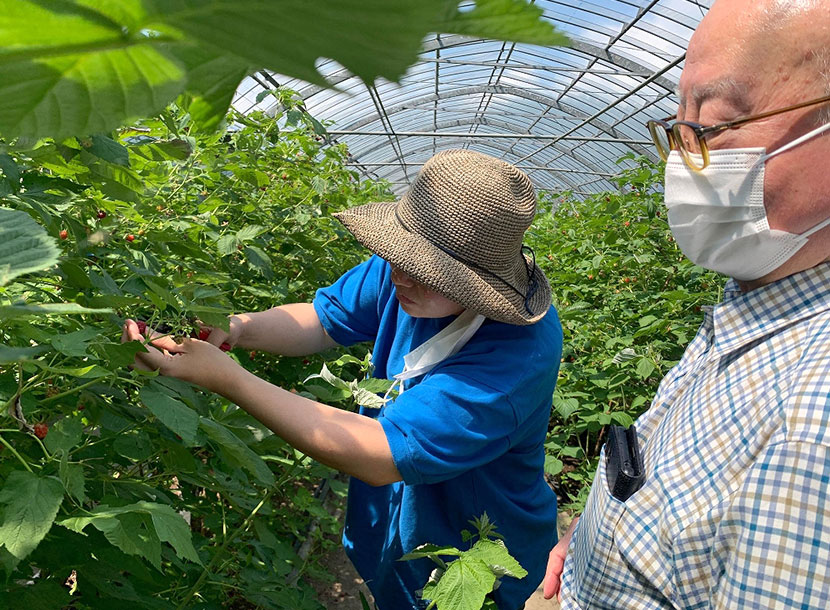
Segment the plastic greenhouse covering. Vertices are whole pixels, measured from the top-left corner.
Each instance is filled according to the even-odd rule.
[[[318,60],[318,68],[332,86],[327,88],[263,71],[243,80],[233,104],[238,111],[271,110],[276,98],[259,95],[265,90],[283,87],[298,91],[308,111],[316,118],[329,123],[330,140],[347,144],[351,165],[365,177],[388,180],[396,193],[404,191],[423,163],[437,151],[452,148],[467,148],[502,158],[527,171],[537,188],[555,193],[569,191],[578,197],[617,188],[610,179],[631,161],[617,161],[629,152],[657,159],[644,124],[647,119],[673,115],[676,109],[675,92],[689,38],[712,2],[708,0],[536,0],[545,17],[570,39],[569,47],[544,47],[477,39],[454,35],[431,35],[425,39],[418,63],[412,66],[399,83],[379,81],[369,86],[331,60]]]

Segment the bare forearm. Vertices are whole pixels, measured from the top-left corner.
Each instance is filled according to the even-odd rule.
[[[270,352],[290,356],[303,356],[319,352],[337,345],[325,332],[311,303],[299,303],[280,306],[262,312],[237,314],[237,318],[242,322],[242,332],[237,343],[239,347]]]
[[[309,400],[282,389],[259,378],[240,367],[235,370],[232,377],[215,390],[244,409],[291,445],[322,463],[356,477],[372,485],[381,485],[401,480],[400,474],[395,466],[385,434],[380,423],[374,419]]]

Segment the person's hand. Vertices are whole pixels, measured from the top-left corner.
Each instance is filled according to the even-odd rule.
[[[213,391],[226,385],[233,372],[239,365],[219,349],[210,343],[196,339],[184,338],[181,343],[177,343],[172,336],[158,333],[147,327],[143,333],[152,340],[146,346],[147,352],[137,352],[134,367],[146,371],[159,371],[160,374],[173,377],[199,385]],[[122,342],[145,340],[136,321],[127,319],[122,330]]]
[[[199,338],[200,339],[218,347],[224,351],[228,351],[236,346],[239,340],[243,330],[243,321],[238,315],[232,315],[229,319],[229,330],[227,332],[220,328],[204,325],[200,325]]]
[[[545,599],[551,599],[555,594],[561,603],[561,581],[564,564],[570,542],[579,517],[575,517],[572,521],[567,531],[550,552],[544,581],[543,594]]]

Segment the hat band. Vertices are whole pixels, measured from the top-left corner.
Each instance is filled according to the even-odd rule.
[[[423,235],[413,232],[410,228],[403,220],[399,214],[396,205],[395,214],[397,220],[404,230],[412,234],[418,235],[443,252],[455,260],[477,271],[484,273],[493,277],[504,284],[524,299],[524,306],[528,313],[535,315],[529,304],[538,289],[538,282],[535,274],[536,266],[535,253],[532,247],[523,244],[520,249],[522,253],[527,249],[532,257],[532,265],[530,265],[524,255],[522,255],[522,260],[524,264],[528,278],[528,288],[527,292],[523,292],[499,275],[480,265],[458,254],[449,248],[435,242]]]

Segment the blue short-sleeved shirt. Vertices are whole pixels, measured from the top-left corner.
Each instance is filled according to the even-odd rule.
[[[405,382],[405,391],[381,410],[362,409],[363,414],[380,419],[403,482],[375,488],[352,478],[343,540],[349,557],[368,584],[381,610],[401,610],[426,607],[415,594],[427,581],[434,564],[428,560],[397,562],[403,554],[426,542],[468,548],[461,538],[461,530],[475,530],[468,522],[486,512],[505,539],[506,547],[529,573],[523,580],[505,577],[494,596],[501,610],[517,610],[543,579],[548,554],[556,540],[556,497],[543,478],[544,444],[561,353],[562,330],[554,308],[535,325],[518,326],[487,320],[459,352],[424,375]],[[341,346],[373,340],[374,376],[390,379],[403,370],[403,356],[447,326],[455,317],[432,319],[410,317],[399,306],[388,263],[376,256],[346,273],[332,286],[318,291],[313,304],[324,328]]]

